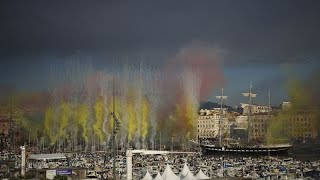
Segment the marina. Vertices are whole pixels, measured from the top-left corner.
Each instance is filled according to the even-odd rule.
[[[127,150],[127,152],[118,152],[115,161],[116,169],[116,179],[199,179],[200,174],[203,179],[241,179],[316,179],[320,178],[320,160],[301,160],[288,156],[240,156],[202,155],[201,153],[185,152],[159,151],[137,150]],[[93,153],[71,153],[49,154],[30,154],[26,160],[26,177],[31,177],[40,179],[45,178],[50,179],[50,173],[54,173],[66,176],[70,179],[113,179],[113,160],[112,155],[104,152],[97,152]],[[11,155],[14,162],[14,168],[11,169],[12,177],[20,177],[21,167],[21,155]],[[7,158],[1,159],[1,179],[6,174],[2,171],[5,167],[3,163]],[[131,163],[128,162],[128,152],[131,151]],[[132,165],[132,170],[128,170],[130,164]]]

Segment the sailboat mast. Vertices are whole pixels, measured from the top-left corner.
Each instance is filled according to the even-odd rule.
[[[270,123],[270,119],[271,107],[271,93],[269,88],[268,97],[268,101],[269,99],[268,106],[268,123]],[[270,129],[270,124],[268,128],[267,127],[267,132],[268,148],[270,145],[270,139],[271,137],[270,134],[271,136],[270,132],[271,134]],[[270,159],[270,152],[268,149],[268,155]]]
[[[115,81],[113,77],[113,131],[112,135],[113,149],[113,178],[116,179],[116,163],[115,165],[116,159],[116,154],[115,150],[116,152],[115,141],[115,122],[116,124],[115,120],[116,122],[115,107]]]
[[[14,126],[13,121],[13,98],[11,94],[10,105],[10,114],[9,131],[9,135],[10,141],[9,139],[10,144],[9,149],[9,164],[6,165],[8,165],[8,169],[9,177],[11,177],[11,163],[12,159],[11,155],[14,147],[13,146],[13,140],[14,142],[13,134],[13,130]]]
[[[250,141],[251,133],[251,123],[250,125],[251,121],[251,110],[252,98],[256,97],[257,94],[252,93],[252,81],[250,84],[249,92],[247,93],[241,93],[244,95],[242,96],[249,97],[248,112],[248,125],[247,129],[248,133],[247,141],[249,142]]]
[[[221,96],[216,96],[217,99],[220,99],[220,111],[219,126],[219,146],[221,147],[222,138],[221,135],[221,126],[222,122],[223,108],[223,100],[228,98],[226,97],[228,96],[224,96],[224,90],[225,89],[221,88]]]
[[[249,106],[248,119],[248,142],[251,140],[249,139],[251,135],[251,106],[252,100],[251,96],[252,90],[252,82],[251,82],[249,90],[249,103],[248,108]]]

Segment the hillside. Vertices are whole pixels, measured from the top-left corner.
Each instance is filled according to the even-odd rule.
[[[200,109],[207,109],[220,108],[221,106],[220,104],[208,101],[209,102],[201,102],[200,105]],[[229,112],[230,111],[238,111],[232,107],[227,105],[223,105],[223,108],[227,108]]]

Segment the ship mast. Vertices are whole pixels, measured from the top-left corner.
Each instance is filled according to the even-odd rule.
[[[13,111],[13,95],[11,95],[10,100],[10,111],[9,128],[8,136],[9,138],[9,144],[10,142],[8,149],[9,153],[8,158],[9,158],[8,162],[10,162],[6,165],[8,165],[8,173],[10,178],[12,174],[11,175],[12,160],[12,156],[11,156],[14,151],[14,135],[13,137],[14,133],[14,128]]]
[[[248,130],[248,135],[247,139],[249,143],[250,140],[251,133],[251,129],[250,126],[251,128],[250,120],[251,116],[250,118],[251,114],[251,108],[252,98],[256,97],[257,94],[252,93],[252,83],[251,81],[249,92],[247,93],[241,93],[244,95],[242,96],[249,97],[249,101],[248,110],[249,110],[248,115],[248,125],[247,132]]]
[[[217,99],[220,99],[220,112],[219,127],[219,145],[221,148],[221,140],[222,142],[221,137],[221,124],[222,120],[223,108],[223,100],[227,99],[227,96],[224,96],[224,90],[225,89],[221,88],[221,96],[216,96]]]
[[[271,93],[269,88],[268,97],[269,102],[268,107],[268,122],[269,124],[270,122],[270,118],[271,108]],[[269,127],[267,129],[268,144],[267,144],[269,148],[270,144],[270,140],[271,136],[270,137],[271,133],[270,135],[271,131],[270,133],[270,124],[269,125]],[[270,160],[270,151],[268,148],[268,154]]]
[[[112,111],[113,119],[113,125],[112,138],[113,146],[112,144],[113,148],[113,178],[116,179],[116,166],[115,168],[116,164],[115,166],[116,159],[115,156],[116,147],[115,149],[115,121],[116,117],[115,112],[115,84],[114,80],[115,81],[113,77],[113,113]]]

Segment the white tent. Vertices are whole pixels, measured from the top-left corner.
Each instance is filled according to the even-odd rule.
[[[162,173],[162,178],[165,180],[180,180],[180,178],[176,175],[175,175],[169,165],[167,164],[166,168],[163,174]]]
[[[158,172],[157,176],[153,179],[156,180],[163,180],[163,178],[161,176],[159,172]]]
[[[185,163],[183,168],[180,174],[181,175],[179,175],[182,180],[192,180],[196,179],[192,173],[190,171],[187,165],[187,163]]]
[[[153,179],[149,172],[147,170],[146,174],[142,180],[152,180]]]
[[[189,171],[186,176],[185,175],[182,179],[181,177],[181,180],[197,180],[197,178]]]
[[[201,170],[197,173],[195,177],[198,179],[202,180],[209,179],[211,178],[209,177],[203,173],[201,169],[199,169]]]
[[[190,171],[187,165],[187,163],[185,163],[183,168],[179,175],[180,178],[182,178],[186,176],[189,172]]]

